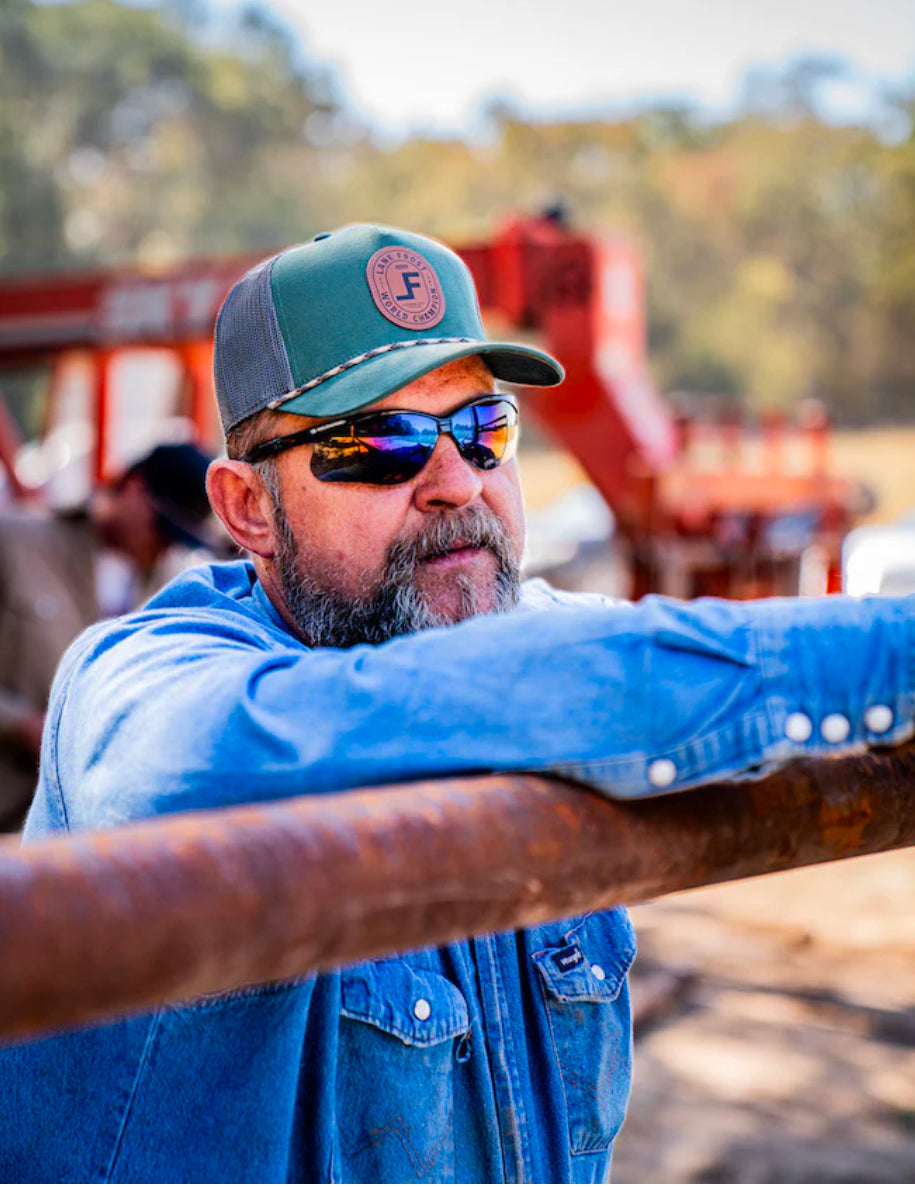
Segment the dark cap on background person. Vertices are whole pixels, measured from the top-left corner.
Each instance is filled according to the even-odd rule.
[[[129,466],[121,480],[121,484],[133,475],[141,478],[156,516],[156,528],[165,541],[195,548],[212,546],[210,533],[211,511],[206,492],[206,474],[211,458],[195,445],[189,443],[159,444],[152,451]]]
[[[216,394],[225,433],[266,408],[315,417],[333,417],[370,405],[452,360],[481,355],[496,379],[520,385],[553,386],[565,376],[559,363],[544,352],[526,345],[488,341],[483,327],[476,290],[469,269],[457,254],[433,239],[391,228],[359,224],[316,236],[312,242],[290,248],[253,268],[230,290],[216,321],[214,363]]]

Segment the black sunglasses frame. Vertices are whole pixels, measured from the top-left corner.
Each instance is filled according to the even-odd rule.
[[[341,427],[348,427],[350,436],[359,437],[358,427],[361,422],[377,421],[378,417],[415,416],[436,424],[437,436],[448,435],[452,438],[465,460],[473,462],[464,451],[464,447],[453,431],[453,419],[469,408],[497,404],[507,404],[519,416],[519,408],[513,399],[500,393],[488,393],[473,398],[463,404],[450,415],[441,417],[414,409],[386,409],[375,411],[370,410],[345,418],[341,418],[259,443],[246,453],[241,460],[249,464],[257,464],[299,445],[321,442],[338,434]],[[502,464],[500,458],[496,465]],[[422,464],[428,462],[428,456]]]

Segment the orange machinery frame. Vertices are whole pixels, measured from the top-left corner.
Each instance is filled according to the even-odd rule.
[[[804,461],[787,465],[783,428],[770,421],[753,466],[745,458],[750,437],[738,425],[694,426],[677,417],[653,386],[647,365],[645,298],[639,254],[632,242],[621,237],[595,240],[548,218],[511,220],[491,242],[459,250],[474,275],[491,328],[532,335],[564,364],[568,376],[558,390],[525,389],[525,406],[578,462],[606,501],[629,548],[635,596],[650,590],[693,596],[704,593],[745,596],[795,591],[800,552],[812,545],[821,557],[825,588],[837,589],[841,540],[863,502],[861,489],[828,474],[826,419],[810,415],[791,435],[804,443]],[[184,378],[184,408],[201,443],[218,450],[220,439],[211,380],[211,338],[216,312],[229,286],[257,257],[245,256],[213,261],[194,261],[158,274],[127,270],[37,278],[13,278],[0,282],[0,389],[3,368],[83,352],[93,365],[94,471],[97,481],[106,475],[112,361],[121,350],[164,346],[179,357]],[[26,494],[13,466],[18,442],[11,417],[0,399],[0,456],[15,496]],[[768,541],[774,527],[794,517],[807,525],[804,540],[776,548]],[[714,463],[697,459],[696,438],[718,446]]]

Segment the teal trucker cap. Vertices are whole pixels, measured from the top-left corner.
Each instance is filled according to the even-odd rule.
[[[565,372],[550,355],[526,345],[487,341],[472,276],[459,256],[436,240],[391,228],[359,224],[316,236],[313,242],[290,248],[256,266],[236,283],[224,301],[216,322],[214,361],[216,396],[225,433],[252,415],[267,408],[318,417],[346,414],[371,404],[446,363],[470,355],[482,355],[496,379],[523,385],[550,386],[561,383]]]

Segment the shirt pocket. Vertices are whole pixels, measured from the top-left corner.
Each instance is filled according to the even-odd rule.
[[[335,1179],[344,1182],[429,1182],[453,1180],[455,1162],[453,1124],[455,1066],[465,1055],[470,1027],[468,1005],[458,988],[437,971],[414,967],[402,959],[363,965],[341,974],[341,1017],[337,1071],[338,1152]]]
[[[631,1019],[627,975],[636,954],[635,936],[626,911],[621,908],[587,917],[573,925],[557,943],[532,954],[538,970],[556,1059],[566,1099],[571,1154],[595,1153],[609,1149],[624,1119],[631,1078],[632,1048]]]

